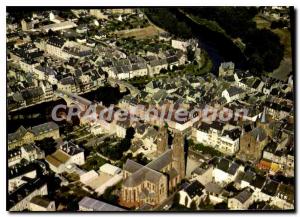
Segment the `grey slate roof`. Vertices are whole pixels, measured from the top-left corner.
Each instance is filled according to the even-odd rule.
[[[203,189],[205,188],[201,183],[196,180],[196,181],[193,182],[184,189],[184,191],[188,194],[191,199],[193,199],[196,195],[201,196],[202,194]]]
[[[250,183],[255,179],[255,173],[251,171],[247,171],[242,179],[242,180],[247,182]]]
[[[244,90],[240,88],[233,86],[231,88],[230,86],[227,90],[227,91],[229,94],[229,96],[233,96],[244,92]]]
[[[48,67],[38,66],[37,65],[36,69],[43,72],[48,75],[57,75],[57,72],[53,69]]]
[[[137,186],[145,180],[147,180],[153,183],[157,183],[163,174],[160,173],[147,167],[148,166],[145,166],[135,172],[126,179],[123,183],[124,186],[131,187]]]
[[[49,205],[51,201],[48,199],[44,197],[38,196],[33,197],[30,201],[32,203],[42,207],[47,208]]]
[[[172,160],[172,150],[170,149],[168,150],[159,156],[159,157],[152,161],[148,164],[146,166],[154,170],[157,170],[158,171],[167,166]]]
[[[16,132],[9,134],[8,135],[8,143],[10,143],[15,140],[17,140],[22,137],[24,136],[27,131],[23,126],[20,126],[17,130]]]
[[[230,164],[229,160],[225,159],[226,158],[221,158],[218,164],[217,163],[217,168],[225,172],[228,172],[229,166],[229,162]]]
[[[73,143],[71,142],[66,142],[65,144],[61,146],[61,148],[66,154],[67,152],[67,154],[72,156],[82,152],[83,152],[85,151],[81,148],[80,148]]]
[[[31,152],[37,149],[33,144],[26,144],[22,146],[26,152]]]
[[[25,198],[30,194],[37,189],[38,189],[47,184],[45,177],[39,177],[41,178],[37,178],[23,185],[15,191],[8,196],[8,205],[9,209],[10,209],[18,203]]]
[[[253,137],[258,141],[263,141],[266,137],[267,136],[265,130],[262,128],[258,127],[258,128],[253,129],[251,133],[252,137]]]
[[[222,187],[221,187],[216,183],[210,182],[206,184],[205,189],[207,192],[215,193],[218,194],[222,192]]]
[[[234,197],[236,199],[242,203],[242,204],[246,202],[252,195],[252,193],[250,189],[246,189],[244,190]]]
[[[35,134],[36,135],[38,135],[42,133],[51,131],[56,130],[60,127],[54,122],[49,122],[35,126],[31,128],[31,132]]]
[[[127,160],[124,166],[124,169],[128,171],[132,171],[134,173],[131,175],[123,182],[124,186],[128,186],[129,187],[138,185],[145,180],[147,180],[154,183],[157,183],[163,175],[162,173],[158,172],[159,171],[166,166],[171,163],[172,159],[172,151],[173,150],[169,149],[157,158],[145,166],[143,166],[137,163],[130,160]],[[170,171],[170,175],[174,176],[175,174],[176,176],[177,171]]]
[[[131,173],[133,173],[142,168],[144,166],[140,164],[135,162],[136,161],[129,160],[131,159],[127,159],[126,163],[124,164],[123,169]]]
[[[240,165],[235,162],[232,162],[232,163],[229,168],[228,171],[229,174],[233,175],[237,172],[237,168],[238,169]]]
[[[262,190],[262,192],[266,194],[271,196],[275,196],[276,193],[279,185],[279,183],[272,180],[268,180],[265,184]]]
[[[126,211],[126,210],[116,206],[100,201],[86,196],[78,203],[80,207],[81,206],[90,209],[94,211],[114,211],[112,212],[119,211]]]

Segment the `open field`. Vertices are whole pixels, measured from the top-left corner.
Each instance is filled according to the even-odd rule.
[[[127,37],[135,37],[137,39],[141,39],[149,37],[152,37],[158,35],[161,31],[154,26],[150,25],[152,26],[150,26],[143,28],[139,28],[127,30],[123,30],[115,32],[116,35],[120,37],[126,38]]]
[[[256,15],[254,18],[255,23],[256,21],[257,28],[261,29],[265,28],[270,29],[271,22],[268,20],[259,15]]]

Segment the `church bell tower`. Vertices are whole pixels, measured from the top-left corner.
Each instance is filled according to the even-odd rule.
[[[157,156],[158,156],[164,153],[168,148],[168,132],[166,127],[161,127],[159,130],[157,140]]]
[[[173,153],[173,157],[174,167],[180,176],[180,179],[183,179],[185,176],[186,170],[185,165],[185,161],[184,142],[184,136],[182,133],[178,132],[177,131],[174,135],[173,143],[172,147]]]

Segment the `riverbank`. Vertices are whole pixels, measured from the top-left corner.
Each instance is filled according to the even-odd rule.
[[[237,69],[247,69],[247,62],[246,58],[244,54],[238,46],[233,42],[231,38],[225,36],[223,32],[215,26],[218,31],[214,31],[206,25],[201,25],[188,17],[177,8],[172,8],[167,10],[170,16],[176,20],[176,24],[173,26],[184,26],[186,31],[190,38],[194,38],[198,39],[199,43],[199,47],[203,50],[205,50],[212,61],[213,65],[211,71],[213,73],[216,75],[218,74],[218,68],[222,62],[233,61]],[[168,30],[172,34],[173,34],[177,37],[181,38],[181,35],[177,35],[177,32],[172,30],[175,28],[171,28],[172,24],[168,24],[168,26],[163,26],[167,23],[161,21],[158,16],[163,16],[163,13],[155,13],[151,11],[147,11],[147,16],[153,23],[161,28]],[[155,18],[155,20],[152,19]]]
[[[280,80],[286,81],[288,78],[289,73],[292,71],[292,55],[291,36],[291,32],[287,29],[280,28],[272,29],[271,30],[271,25],[272,21],[259,14],[255,16],[254,21],[256,22],[257,28],[263,29],[264,28],[268,29],[280,37],[280,41],[284,46],[284,57],[281,61],[279,67],[272,72],[268,72],[270,76]]]
[[[45,102],[20,110],[9,113],[7,119],[7,133],[15,132],[22,124],[26,128],[37,125],[42,124],[49,121],[53,121],[51,115],[53,108],[57,105],[62,104],[66,105],[66,102],[62,99],[57,99],[59,100]],[[101,102],[108,107],[110,104],[116,104],[123,96],[127,94],[127,92],[123,93],[120,92],[118,87],[104,86],[99,88],[95,90],[81,95],[83,97],[91,101],[96,101]]]

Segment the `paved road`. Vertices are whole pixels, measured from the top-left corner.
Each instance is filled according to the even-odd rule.
[[[194,156],[194,158],[202,159],[207,160],[208,160],[211,158],[209,157],[205,155],[204,155],[198,151],[197,151],[190,149],[188,151],[188,156],[190,157]]]
[[[84,106],[88,106],[92,104],[93,103],[89,100],[76,94],[62,90],[57,90],[53,93],[55,94],[59,97],[63,98],[63,99],[67,98],[67,99],[71,100],[80,104],[83,104]]]

